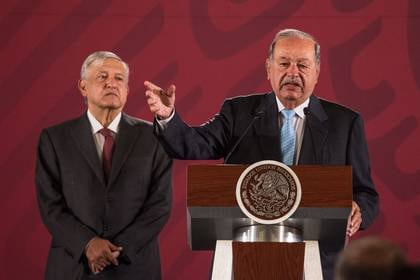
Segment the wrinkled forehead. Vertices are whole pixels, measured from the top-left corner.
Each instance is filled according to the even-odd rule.
[[[307,60],[315,63],[316,58],[315,49],[315,43],[312,39],[306,38],[288,37],[286,38],[279,38],[276,43],[274,50],[274,58],[276,59],[285,58],[283,59],[302,60]]]
[[[112,58],[107,58],[103,59],[98,59],[94,61],[89,65],[88,70],[88,71],[92,73],[95,72],[99,72],[103,71],[107,72],[111,71],[115,73],[119,73],[125,76],[127,76],[127,70],[125,64],[120,60]]]
[[[94,61],[90,64],[89,68],[93,67],[98,68],[105,68],[120,69],[124,70],[125,67],[124,66],[123,62],[117,59],[111,58],[106,58],[104,59],[98,59]]]

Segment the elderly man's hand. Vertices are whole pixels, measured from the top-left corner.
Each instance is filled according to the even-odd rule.
[[[89,266],[92,272],[96,274],[100,272],[107,266],[111,264],[118,265],[118,261],[117,259],[122,251],[122,247],[119,247],[113,244],[108,240],[97,237],[94,237],[88,244],[85,251],[85,254],[87,258]]]
[[[354,235],[359,229],[362,222],[361,210],[360,208],[354,200],[352,203],[352,209],[350,215],[348,219],[347,230],[347,235],[350,237]]]
[[[146,88],[145,94],[147,98],[147,102],[149,106],[150,111],[154,114],[161,119],[165,119],[169,118],[172,113],[174,109],[175,99],[175,91],[176,89],[174,84],[170,86],[166,92],[161,88],[154,84],[148,81],[145,81],[144,84]]]

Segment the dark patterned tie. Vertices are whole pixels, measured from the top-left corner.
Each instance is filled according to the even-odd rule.
[[[104,173],[107,183],[110,175],[112,162],[112,157],[114,145],[114,140],[112,131],[107,128],[104,128],[99,131],[105,138],[102,154],[102,160]]]

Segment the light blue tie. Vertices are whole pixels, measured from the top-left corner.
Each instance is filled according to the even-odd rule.
[[[289,110],[285,109],[281,111],[283,118],[283,122],[281,130],[281,138],[280,136],[281,146],[282,162],[287,165],[291,165],[293,164],[295,148],[295,138],[296,138],[293,121],[295,114],[294,110]]]

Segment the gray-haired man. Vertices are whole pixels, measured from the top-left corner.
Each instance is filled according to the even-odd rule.
[[[171,169],[172,163],[153,135],[153,128],[151,124],[129,116],[122,112],[127,99],[129,71],[128,65],[112,52],[95,52],[87,57],[82,67],[79,89],[87,104],[87,110],[82,116],[43,130],[40,137],[37,156],[36,183],[38,200],[41,216],[52,237],[46,272],[46,279],[161,279],[158,236],[169,216],[171,204]]]

